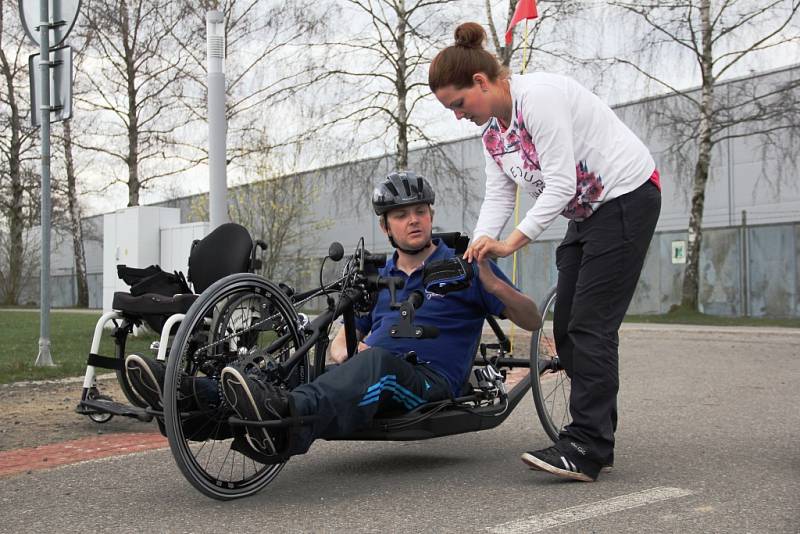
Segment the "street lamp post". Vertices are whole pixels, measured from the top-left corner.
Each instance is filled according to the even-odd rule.
[[[227,129],[225,103],[225,77],[224,68],[225,52],[224,19],[223,13],[219,11],[208,11],[207,16],[208,112],[209,142],[209,203],[210,231],[228,221],[227,205],[226,158],[226,137]]]

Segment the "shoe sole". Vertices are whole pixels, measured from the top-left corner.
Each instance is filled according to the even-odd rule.
[[[159,410],[163,409],[162,404],[163,394],[156,378],[144,360],[138,355],[132,354],[127,357],[125,361],[125,371],[129,382],[139,397],[154,409]],[[136,362],[136,365],[131,366],[130,362]]]
[[[228,403],[241,419],[252,421],[263,421],[260,411],[244,378],[236,369],[224,368],[221,377],[223,385],[223,392]],[[272,439],[264,428],[249,426],[245,425],[246,439],[251,447],[259,452],[268,451],[270,455],[277,452]]]
[[[521,457],[522,461],[533,469],[547,472],[563,478],[568,478],[574,480],[585,482],[593,482],[596,480],[583,473],[579,473],[559,468],[548,463],[528,453],[524,453]]]
[[[614,468],[613,465],[606,465],[601,468],[600,473],[602,473],[607,474],[612,472]],[[535,470],[542,471],[542,470],[539,466],[535,465],[529,465],[530,470]]]

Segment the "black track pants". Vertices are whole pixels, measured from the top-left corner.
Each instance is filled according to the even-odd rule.
[[[320,418],[311,426],[302,427],[294,432],[290,447],[290,454],[300,454],[306,452],[315,439],[343,437],[366,427],[377,414],[388,411],[409,411],[428,401],[447,399],[450,395],[450,385],[445,379],[424,365],[410,363],[404,357],[380,348],[371,348],[357,354],[343,364],[332,367],[311,383],[299,386],[289,393],[295,415],[315,415]]]
[[[649,181],[637,189],[602,205],[593,215],[583,222],[570,221],[565,238],[557,250],[558,283],[554,317],[554,332],[557,351],[571,379],[570,407],[572,422],[562,432],[556,446],[576,463],[586,474],[595,475],[603,464],[613,463],[614,437],[617,422],[618,362],[618,330],[633,296],[660,211],[661,195],[657,187]]]

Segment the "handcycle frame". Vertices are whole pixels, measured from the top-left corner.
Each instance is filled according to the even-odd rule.
[[[356,352],[355,315],[372,309],[378,291],[397,287],[397,279],[378,277],[378,267],[385,256],[367,254],[362,240],[338,280],[299,294],[284,284],[277,284],[254,274],[233,274],[214,283],[192,304],[176,333],[168,356],[162,411],[146,409],[146,413],[162,418],[175,462],[188,481],[208,497],[225,500],[252,495],[271,482],[288,459],[290,446],[266,455],[246,448],[246,429],[284,430],[290,441],[293,428],[313,424],[316,416],[295,416],[263,421],[244,421],[219,407],[215,409],[181,407],[181,387],[187,377],[218,379],[224,366],[260,359],[263,371],[272,382],[287,389],[309,382],[325,371],[325,357],[329,343],[329,327],[341,316],[349,356]],[[564,421],[555,421],[547,412],[549,403],[558,398],[542,394],[541,375],[552,371],[559,376],[564,375],[554,352],[542,355],[540,349],[543,330],[534,334],[530,359],[516,358],[510,354],[510,343],[495,317],[486,318],[499,343],[480,344],[480,354],[473,362],[477,369],[475,384],[459,397],[427,403],[402,414],[381,414],[367,427],[336,440],[398,441],[419,440],[496,428],[508,417],[531,387],[538,415],[548,436],[555,440]],[[400,304],[398,332],[413,332],[412,337],[426,337],[424,325],[414,325],[413,298]],[[505,392],[505,375],[496,369],[535,368],[538,374],[527,373],[509,392]],[[298,312],[304,303],[315,297],[325,297],[327,306],[312,320]],[[463,251],[465,236],[454,233],[434,235],[451,244],[460,238]],[[344,251],[338,243],[338,252],[329,252],[328,259],[341,260]],[[190,429],[189,421],[206,421],[201,430]],[[551,293],[544,302],[544,312],[549,311],[555,294]]]

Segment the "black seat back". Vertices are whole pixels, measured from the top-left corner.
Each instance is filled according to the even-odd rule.
[[[248,231],[241,225],[234,223],[225,223],[216,228],[203,239],[195,242],[190,253],[188,279],[193,285],[194,292],[199,294],[216,281],[231,274],[250,271],[251,254],[253,249],[253,241]]]
[[[433,233],[432,238],[436,239],[436,238],[440,239],[449,247],[454,249],[456,255],[461,256],[466,250],[470,241],[469,236],[462,234],[459,232],[443,232],[441,233]]]

